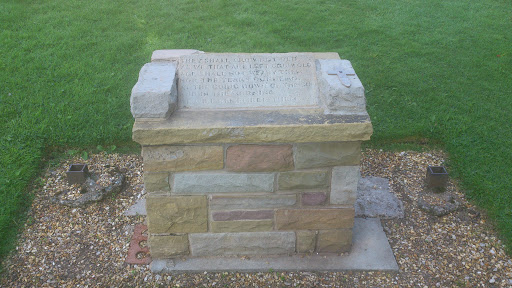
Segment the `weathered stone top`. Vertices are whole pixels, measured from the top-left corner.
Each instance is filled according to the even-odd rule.
[[[132,90],[131,109],[136,121],[133,130],[133,139],[144,145],[200,143],[270,142],[308,142],[368,140],[373,131],[365,106],[364,89],[348,60],[340,60],[337,53],[205,53],[195,50],[159,50],[154,52],[151,63],[146,64],[142,69],[137,83]]]
[[[178,110],[168,119],[161,121],[144,121],[136,120],[133,129],[133,140],[144,145],[211,143],[280,143],[295,142],[300,143],[334,141],[358,141],[369,140],[372,133],[371,121],[367,115],[337,115],[323,114],[318,110],[293,109],[295,110],[268,110],[256,111],[252,110],[234,111],[194,111]]]

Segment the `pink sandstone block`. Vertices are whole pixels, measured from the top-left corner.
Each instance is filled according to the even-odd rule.
[[[326,193],[318,192],[310,192],[306,193],[302,193],[302,204],[304,205],[311,206],[318,205],[322,205],[326,202],[327,197]]]
[[[226,169],[230,171],[249,172],[272,171],[282,171],[293,170],[294,168],[292,145],[235,145],[227,148],[226,155]]]

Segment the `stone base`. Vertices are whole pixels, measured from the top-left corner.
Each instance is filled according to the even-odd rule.
[[[201,273],[206,271],[211,272],[227,272],[231,271],[242,272],[294,271],[345,271],[349,270],[382,271],[398,271],[398,266],[379,219],[370,219],[356,218],[353,231],[353,245],[350,253],[342,256],[330,254],[326,255],[301,255],[272,257],[268,256],[240,257],[206,257],[167,259],[154,259],[150,266],[151,270],[155,273],[179,273],[192,272]]]

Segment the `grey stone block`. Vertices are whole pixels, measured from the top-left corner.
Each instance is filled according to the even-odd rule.
[[[197,233],[189,234],[189,241],[192,256],[208,256],[231,255],[252,255],[256,254],[265,255],[293,254],[295,251],[295,245],[296,237],[294,232],[243,232],[241,233]]]
[[[358,182],[360,177],[360,173],[359,166],[341,166],[337,167],[334,167],[332,171],[330,202],[332,204],[338,204],[353,205],[357,197],[357,190]]]
[[[177,106],[176,68],[176,64],[170,63],[148,63],[143,66],[140,72],[138,81],[133,88],[130,100],[132,114],[134,118],[166,118],[173,113]]]
[[[359,180],[357,196],[357,199],[355,203],[355,213],[356,217],[368,217],[391,218],[403,218],[404,214],[403,203],[390,191],[388,179],[377,177],[364,177]]]
[[[256,174],[230,173],[176,173],[174,176],[174,180],[172,193],[185,195],[194,194],[221,193],[254,192],[273,192],[274,188],[274,173]]]

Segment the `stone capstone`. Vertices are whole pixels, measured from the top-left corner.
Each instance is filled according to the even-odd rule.
[[[336,166],[359,165],[361,152],[360,149],[360,141],[355,141],[353,142],[340,142],[318,143],[313,143],[297,144],[295,150],[294,158],[296,169],[303,169]]]
[[[206,170],[218,170],[223,169],[223,162],[224,154],[222,146],[173,146],[166,145],[162,146],[144,146],[142,150],[145,171],[168,171],[172,172],[183,171]]]
[[[303,171],[283,172],[279,174],[278,183],[279,190],[287,190],[304,189],[329,188],[329,174],[327,170],[322,171]]]
[[[182,255],[186,255],[189,253],[189,249],[188,238],[186,234],[182,235],[156,235],[158,236],[150,235],[148,241],[151,251],[151,256],[154,258],[169,258],[178,256]]]
[[[332,171],[330,201],[331,204],[338,204],[353,205],[357,197],[357,190],[360,174],[359,166],[340,166],[332,168]]]
[[[350,251],[352,240],[352,229],[342,229],[340,230],[333,230],[319,231],[317,242],[316,253],[339,253],[346,252]]]
[[[294,232],[242,232],[240,233],[195,233],[189,234],[190,247],[192,256],[206,256],[231,255],[272,254],[293,254],[295,251],[295,242],[296,240]]]
[[[278,209],[276,212],[276,230],[324,230],[333,229],[350,228],[353,226],[354,218],[354,208],[323,208],[319,209]]]
[[[260,143],[264,144],[283,143],[335,142],[346,141],[354,141],[369,140],[373,131],[370,119],[367,115],[329,115],[319,114],[319,110],[300,112],[296,110],[289,110],[269,111],[265,110],[255,111],[248,110],[244,111],[208,111],[176,110],[169,119],[158,121],[146,121],[136,119],[133,129],[132,139],[142,145],[169,145],[216,143]],[[296,168],[300,169],[296,164]]]
[[[185,233],[206,232],[208,228],[207,225],[207,201],[206,196],[148,196],[146,200],[148,231],[152,234],[179,233]]]
[[[166,118],[173,113],[177,106],[176,68],[176,64],[172,63],[147,63],[142,68],[140,72],[138,81],[132,90],[130,101],[131,111],[134,118]]]
[[[293,156],[292,145],[235,145],[227,148],[226,155],[226,168],[228,171],[247,172],[279,171],[291,170],[294,168],[293,161]]]
[[[270,173],[260,174],[230,173],[211,172],[206,173],[178,173],[174,174],[174,180],[172,192],[174,194],[181,194],[186,195],[197,194],[220,193],[261,192],[273,192],[274,188],[274,174]]]

